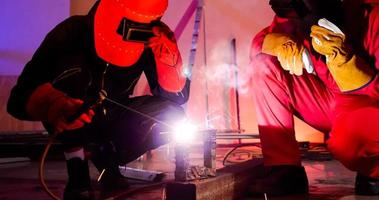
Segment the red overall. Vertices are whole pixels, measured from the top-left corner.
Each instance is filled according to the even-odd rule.
[[[339,90],[328,70],[323,58],[311,49],[309,36],[302,31],[298,22],[291,20],[275,17],[271,25],[263,30],[255,36],[251,49],[251,67],[253,68],[252,85],[263,152],[266,165],[300,165],[300,154],[294,131],[294,115],[316,129],[324,133],[330,133],[330,138],[327,142],[329,149],[338,160],[348,168],[368,176],[379,178],[379,77],[377,76],[367,85],[357,90],[342,94]],[[282,69],[276,57],[265,54],[261,52],[264,36],[271,32],[291,34],[301,41],[310,52],[312,61],[317,75],[304,72],[301,76],[292,75]],[[367,16],[368,28],[364,38],[364,48],[375,62],[375,67],[379,70],[379,8],[374,8]]]

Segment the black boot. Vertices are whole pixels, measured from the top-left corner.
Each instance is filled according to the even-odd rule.
[[[105,198],[114,191],[127,189],[129,186],[127,179],[122,176],[119,170],[118,163],[117,155],[114,149],[112,143],[101,146],[94,147],[91,151],[92,155],[91,160],[100,173],[99,181],[101,188],[101,195]]]
[[[100,182],[101,185],[103,189],[107,190],[120,189],[127,189],[129,186],[128,182],[126,178],[122,176],[119,170],[118,165],[114,165],[116,166],[110,166],[105,169],[101,177]]]
[[[357,195],[361,195],[372,196],[379,195],[379,179],[377,178],[371,178],[358,173],[356,177],[355,186],[355,192]]]
[[[103,199],[107,199],[129,188],[129,184],[126,178],[123,177],[120,172],[118,168],[118,165],[114,164],[113,166],[108,166],[100,172],[101,174],[99,178],[100,188],[101,186],[100,198]]]
[[[265,193],[269,196],[282,196],[298,194],[308,194],[308,181],[304,167],[300,166],[282,165],[278,165],[280,166],[275,166],[265,167],[265,171],[263,177],[255,180],[249,188],[250,195],[262,195]]]
[[[65,188],[64,195],[64,200],[86,200],[93,199],[92,197],[91,182],[89,172],[88,162],[86,160],[82,160],[79,158],[73,158],[71,159],[66,161],[67,168],[68,174],[68,182]]]

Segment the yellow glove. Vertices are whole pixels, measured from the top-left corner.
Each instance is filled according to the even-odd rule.
[[[288,71],[292,74],[298,75],[302,75],[303,71],[304,64],[303,63],[302,56],[304,49],[303,45],[296,42],[293,37],[287,34],[279,33],[270,33],[265,36],[262,47],[262,52],[274,56],[276,56],[281,65],[284,70]]]
[[[328,68],[330,72],[337,84],[341,91],[345,92],[357,89],[365,85],[373,79],[375,73],[374,70],[370,67],[369,63],[364,60],[360,57],[353,54],[351,49],[348,46],[345,41],[345,37],[343,34],[334,32],[325,28],[315,25],[311,29],[312,45],[315,50],[319,53],[326,56],[326,60]]]

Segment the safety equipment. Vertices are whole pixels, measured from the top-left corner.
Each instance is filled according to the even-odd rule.
[[[269,33],[265,36],[262,47],[262,52],[277,57],[283,69],[288,71],[292,74],[298,75],[302,75],[304,66],[303,61],[304,46],[301,44],[295,41],[295,39],[290,35],[282,33]]]
[[[124,41],[128,41],[137,42],[147,43],[148,42],[150,38],[154,36],[152,29],[155,23],[151,23],[147,24],[136,23],[124,17],[120,24],[118,30],[117,28],[117,33],[122,37]]]
[[[149,23],[162,17],[168,6],[168,0],[145,0],[141,1],[131,0],[101,0],[99,7],[102,11],[100,12],[107,12],[104,19],[99,19],[106,21],[111,18],[119,18],[118,23],[124,17],[135,22],[142,23]]]
[[[68,182],[66,186],[65,187],[63,198],[64,200],[81,199],[94,199],[94,195],[91,186],[91,182],[89,170],[88,161],[86,160],[82,160],[79,158],[74,158],[66,161],[66,166],[68,174]]]
[[[166,10],[168,5],[168,0],[146,0],[142,1],[128,0],[101,0],[95,13],[94,26],[94,35],[96,52],[100,58],[114,65],[122,67],[128,67],[136,63],[140,57],[144,49],[144,43],[132,41],[124,40],[126,34],[121,35],[118,33],[122,22],[126,22],[125,19],[142,24],[148,24],[161,18]]]
[[[355,90],[360,88],[364,86],[370,82],[373,78],[375,74],[374,70],[370,67],[369,63],[362,58],[358,56],[353,54],[352,49],[347,45],[345,35],[338,32],[334,32],[326,28],[320,26],[314,25],[311,29],[312,45],[315,50],[319,53],[326,56],[326,62],[329,70],[340,90],[344,92]]]
[[[357,173],[355,181],[355,191],[356,195],[369,196],[379,195],[379,188],[377,187],[379,184],[379,178],[374,178],[363,175],[359,173]]]
[[[378,4],[379,2],[379,0],[364,0],[364,3],[373,4]]]
[[[270,0],[269,3],[271,7],[277,16],[284,18],[302,18],[306,16],[309,11],[309,10],[306,6],[302,0]]]
[[[341,0],[270,0],[269,3],[276,15],[282,18],[302,18],[300,19],[309,18],[313,18],[317,20],[321,18],[327,18],[338,24],[342,21],[343,17],[342,6]]]
[[[71,122],[68,122],[67,119],[72,115],[80,108],[84,101],[78,99],[74,99],[66,95],[62,92],[54,88],[50,83],[46,83],[36,88],[36,90],[31,94],[26,105],[26,110],[33,120],[37,120],[46,122],[53,127],[55,133],[59,133],[67,130],[71,130],[80,128],[86,124],[91,122],[92,118],[94,115],[94,111],[90,110],[85,113],[81,114],[78,118]]]
[[[162,25],[153,27],[153,31],[156,36],[150,39],[149,46],[152,50],[154,54],[156,65],[158,80],[159,85],[166,90],[170,92],[180,92],[183,88],[185,84],[186,79],[182,71],[183,70],[183,66],[180,53],[178,48],[176,42],[174,35],[167,25],[160,23]]]

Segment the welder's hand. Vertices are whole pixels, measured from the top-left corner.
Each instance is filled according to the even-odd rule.
[[[91,109],[84,113],[79,116],[78,118],[71,122],[67,121],[68,118],[76,113],[76,111],[83,105],[83,101],[79,99],[74,99],[67,96],[62,96],[55,100],[49,107],[48,111],[47,120],[49,124],[53,126],[55,133],[60,133],[67,130],[72,130],[80,128],[87,124],[91,123],[93,117],[95,112]]]
[[[149,41],[149,46],[152,50],[157,60],[161,61],[161,62],[170,66],[175,66],[178,62],[178,58],[180,57],[179,50],[177,46],[176,41],[174,34],[165,24],[162,23],[158,26],[154,26],[153,28],[153,32],[155,35],[155,37],[152,37]]]
[[[176,42],[174,34],[167,25],[162,23],[158,26],[153,27],[153,31],[156,37],[152,37],[149,41],[149,47],[152,49],[156,63],[157,76],[159,85],[164,89],[169,92],[180,92],[184,87],[186,79],[182,71],[183,67],[181,56],[178,48]]]
[[[299,76],[302,75],[304,66],[302,56],[304,49],[303,45],[295,41],[293,37],[287,34],[279,33],[270,33],[265,36],[264,41],[262,47],[262,52],[274,56],[276,56],[281,65],[283,69],[290,72],[290,74],[294,74]]]
[[[315,50],[322,55],[326,56],[328,65],[338,66],[345,63],[351,59],[352,55],[351,50],[345,42],[345,35],[339,33],[335,33],[332,31],[320,26],[313,25],[311,29],[312,45]]]
[[[375,73],[373,69],[370,67],[369,63],[362,58],[354,54],[352,50],[346,42],[345,34],[337,33],[320,26],[314,25],[311,29],[312,45],[315,50],[322,55],[326,56],[326,63],[330,72],[337,84],[341,91],[349,91],[357,89],[367,84],[373,77]]]
[[[83,103],[83,101],[78,99],[74,99],[68,96],[60,90],[54,88],[51,83],[46,83],[37,87],[30,96],[26,104],[26,110],[31,120],[47,122],[53,127],[55,132],[58,133],[68,130],[76,129],[82,127],[86,123],[90,123],[94,115],[94,111],[90,110],[86,113],[83,114],[77,119],[72,122],[68,122],[67,118],[73,115],[79,108]]]

